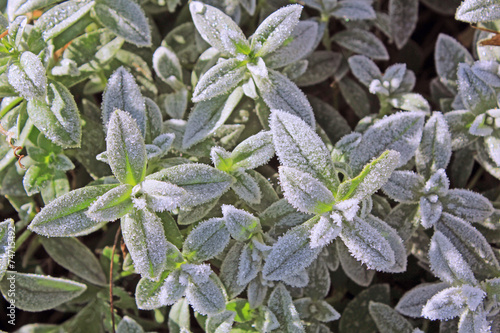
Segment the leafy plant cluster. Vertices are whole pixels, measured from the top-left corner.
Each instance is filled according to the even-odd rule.
[[[169,0],[8,0],[0,17],[0,133],[0,187],[4,204],[15,208],[15,217],[0,223],[0,289],[5,299],[23,311],[36,312],[54,309],[66,314],[64,322],[9,327],[24,332],[142,332],[147,331],[204,332],[448,332],[471,333],[500,332],[500,190],[500,54],[488,31],[476,31],[472,54],[450,35],[438,35],[434,56],[437,75],[430,83],[430,97],[415,92],[416,74],[403,63],[391,63],[387,46],[404,51],[418,22],[418,0],[307,0],[294,5],[284,1],[228,0],[193,1]],[[442,14],[456,14],[456,18],[494,31],[500,28],[500,3],[490,0],[443,1],[445,5],[426,0],[421,2]],[[360,119],[353,131],[341,113],[318,96],[305,95],[326,82],[333,81],[336,97]],[[49,276],[37,256],[44,253],[68,272],[62,277]],[[490,180],[483,192],[471,191],[482,177]],[[17,230],[15,249],[9,245],[9,228]],[[411,283],[405,286],[403,276],[410,276]],[[8,293],[15,279],[15,295]],[[397,284],[391,291],[386,281]],[[10,253],[19,251],[14,262]]]

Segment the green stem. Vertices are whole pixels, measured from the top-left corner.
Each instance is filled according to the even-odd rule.
[[[477,183],[483,174],[484,173],[484,169],[482,168],[480,168],[474,175],[473,177],[467,185],[466,188],[470,189],[474,187]]]
[[[321,18],[321,21],[326,23],[325,31],[324,33],[322,42],[324,46],[327,50],[331,50],[331,44],[329,28],[329,22],[330,16],[328,15],[323,14]]]
[[[381,118],[385,116],[390,114],[390,112],[392,109],[391,105],[388,102],[386,97],[384,96],[380,96],[379,94],[380,102],[380,106],[379,117]]]
[[[21,102],[25,99],[22,97],[18,97],[11,102],[5,107],[0,111],[0,119],[2,118],[11,110]]]
[[[16,240],[15,245],[15,251],[17,251],[20,247],[29,237],[32,233],[30,230],[26,229]]]

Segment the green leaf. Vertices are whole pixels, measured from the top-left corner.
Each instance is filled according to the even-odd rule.
[[[57,198],[44,207],[35,217],[28,228],[39,234],[50,237],[74,237],[88,234],[100,228],[105,223],[98,223],[89,218],[86,214],[88,208],[97,198],[115,187],[117,184],[109,185],[89,186],[72,191],[62,196]]]
[[[385,184],[399,163],[399,153],[393,150],[389,150],[382,153],[379,157],[363,168],[359,175],[352,179],[343,182],[340,185],[336,196],[337,200],[342,200],[353,199],[362,200],[373,194]]]
[[[135,121],[128,113],[118,110],[112,114],[108,127],[108,133],[106,138],[107,148],[107,157],[113,173],[119,181],[125,184],[135,185],[141,182],[145,176],[147,159],[145,145],[142,135],[137,126]]]
[[[381,332],[388,333],[413,333],[413,327],[407,320],[391,307],[385,304],[377,302],[371,301],[369,303],[369,312],[377,327]]]
[[[147,209],[135,209],[130,213],[121,219],[122,235],[133,260],[135,270],[143,276],[153,280],[158,280],[165,267],[167,257],[168,245],[160,218]]]
[[[151,46],[151,29],[147,18],[139,5],[135,2],[131,0],[96,0],[95,11],[100,22],[114,33],[129,42],[141,47],[146,47]]]
[[[339,333],[346,333],[358,332],[369,333],[375,333],[378,331],[376,326],[369,314],[369,302],[372,301],[387,304],[390,302],[390,289],[388,284],[378,284],[367,289],[358,294],[347,306],[342,314],[339,325]]]
[[[9,262],[12,257],[10,256],[14,254],[15,240],[15,231],[14,222],[12,219],[8,219],[0,223],[0,279],[1,281],[7,270],[9,267]]]
[[[0,282],[0,289],[5,298],[12,303],[18,308],[25,311],[37,312],[52,309],[82,294],[87,289],[86,285],[66,279],[57,278],[35,274],[31,274],[12,272],[7,272],[6,276]],[[10,292],[10,287],[11,283],[15,283],[15,293]]]
[[[180,231],[176,222],[171,215],[167,212],[157,212],[156,214],[162,221],[167,241],[174,245],[178,248],[182,248],[182,246],[184,239]]]
[[[75,238],[70,237],[66,238],[48,238],[42,237],[41,241],[44,248],[50,256],[55,261],[60,265],[76,275],[94,284],[101,286],[106,286],[107,280],[99,262],[92,252],[82,243]]]
[[[202,262],[211,259],[221,252],[222,252],[229,242],[230,238],[229,232],[225,226],[225,222],[224,219],[218,218],[213,218],[206,221],[202,222],[192,230],[186,239],[183,246],[183,256],[190,262],[196,263],[197,262]]]
[[[222,312],[225,308],[226,300],[225,292],[222,284],[217,276],[213,272],[206,281],[197,281],[192,278],[190,278],[186,292],[186,298],[195,311],[203,315],[206,314],[214,314]]]
[[[161,46],[153,53],[153,67],[156,73],[164,82],[168,84],[174,89],[177,85],[177,81],[182,82],[183,78],[181,65],[177,56],[170,47]]]
[[[69,90],[59,82],[50,82],[47,94],[45,101],[32,99],[28,101],[27,111],[30,119],[39,130],[49,139],[53,142],[65,148],[72,148],[79,147],[81,142],[81,129],[80,118],[77,106],[73,97]]]
[[[232,170],[235,170],[239,168],[248,169],[254,169],[267,163],[274,155],[274,147],[272,139],[272,133],[267,131],[262,131],[249,137],[243,141],[237,146],[234,149],[231,154],[231,158],[233,162]]]

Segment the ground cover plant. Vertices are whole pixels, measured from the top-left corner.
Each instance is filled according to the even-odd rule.
[[[302,1],[264,0],[6,0],[0,2],[0,193],[0,253],[1,329],[10,332],[188,332],[233,333],[254,332],[471,333],[500,332],[500,32],[500,3],[496,0],[306,0]]]

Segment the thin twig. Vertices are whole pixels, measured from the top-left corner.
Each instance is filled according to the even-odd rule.
[[[109,280],[109,288],[110,306],[112,325],[112,332],[115,333],[115,322],[114,315],[113,294],[113,269],[114,255],[119,236],[120,236],[121,227],[119,226],[115,235],[115,237],[111,255],[110,267]]]

